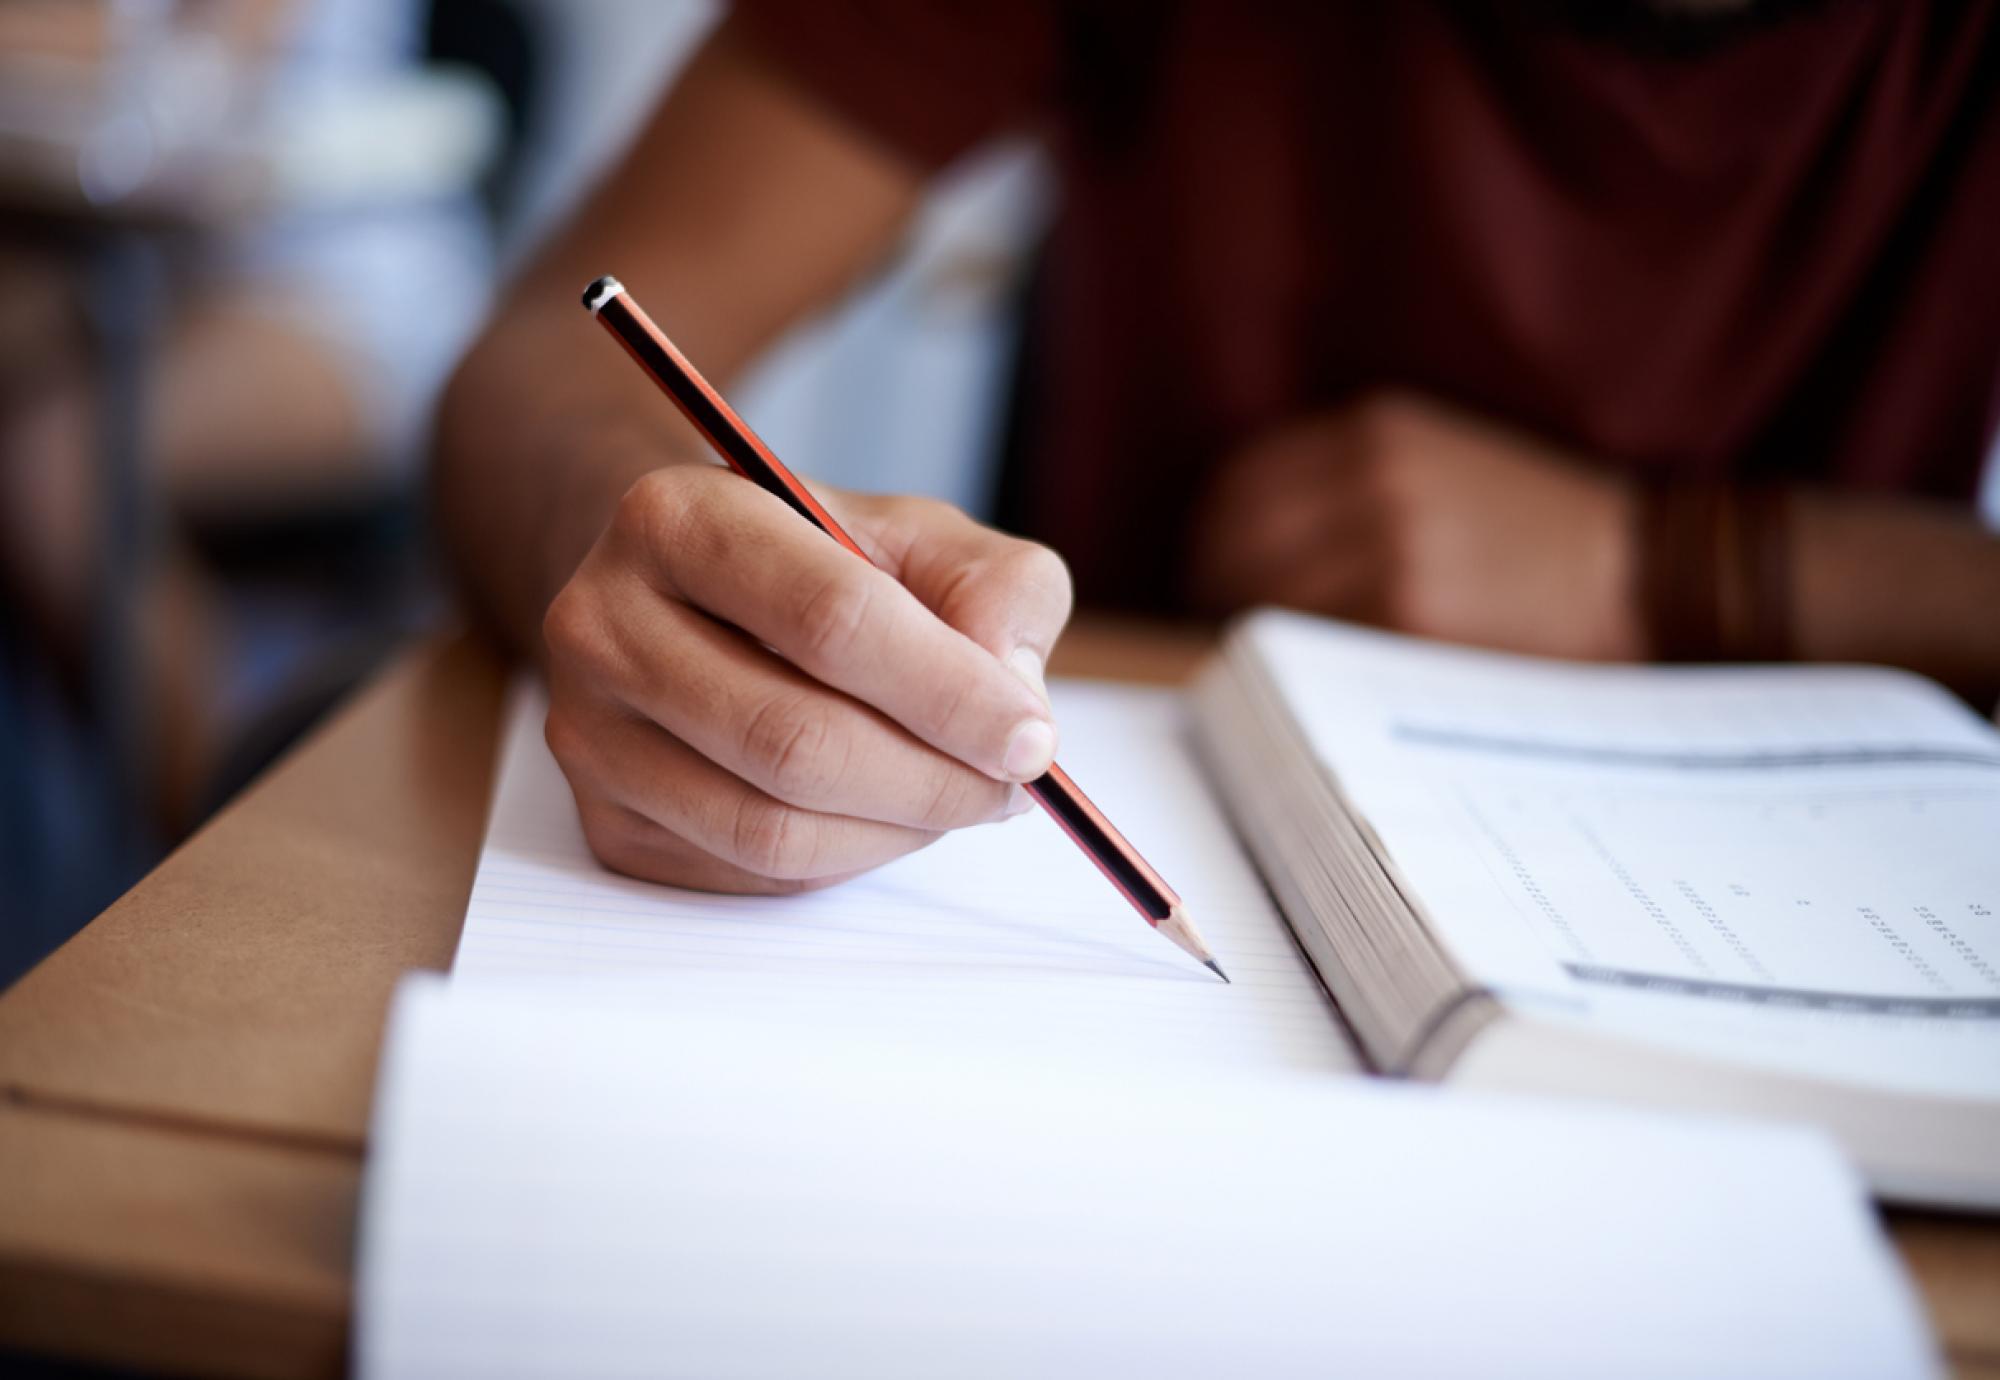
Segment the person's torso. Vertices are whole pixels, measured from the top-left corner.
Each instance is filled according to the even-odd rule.
[[[2000,367],[2000,22],[1995,6],[1823,0],[1750,21],[1692,47],[1593,33],[1504,4],[1434,0],[1389,6],[1192,1],[1074,22],[1059,144],[1066,201],[1048,250],[1031,328],[1029,405],[1007,516],[1066,552],[1085,599],[1140,608],[1178,603],[1173,551],[1212,468],[1261,430],[1381,386],[1425,391],[1524,428],[1634,476],[1786,478],[1968,499],[1978,478]]]

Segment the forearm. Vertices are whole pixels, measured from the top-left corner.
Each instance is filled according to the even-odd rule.
[[[537,653],[542,612],[589,549],[620,497],[643,472],[679,461],[711,459],[696,435],[590,320],[578,301],[585,284],[602,273],[618,273],[709,378],[723,388],[786,327],[833,301],[893,248],[921,190],[917,172],[839,126],[740,48],[726,26],[689,69],[617,173],[517,287],[449,387],[441,410],[433,488],[437,521],[470,603],[516,650]]]
[[[437,525],[460,588],[474,616],[516,653],[539,656],[539,624],[547,605],[592,545],[623,492],[641,475],[664,464],[701,458],[698,444],[657,394],[634,396],[629,383],[643,380],[598,333],[579,306],[560,313],[528,306],[509,314],[480,342],[453,379],[440,410],[431,492]]]
[[[1891,497],[1802,492],[1792,500],[1793,632],[1798,656],[1811,661],[1866,661],[1903,666],[1938,679],[1989,711],[2000,694],[2000,535],[1982,528],[1970,512],[1941,504]]]

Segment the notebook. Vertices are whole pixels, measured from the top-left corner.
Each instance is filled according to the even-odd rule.
[[[1934,683],[1882,668],[1634,668],[1562,664],[1433,644],[1285,613],[1259,613],[1236,627],[1198,686],[1191,718],[1210,777],[1372,1068],[1466,1087],[1524,1090],[1796,1118],[1831,1130],[1884,1198],[1948,1206],[2000,1208],[2000,733]]]
[[[510,706],[492,817],[450,986],[422,982],[399,998],[379,1088],[362,1226],[356,1353],[362,1375],[1438,1374],[1933,1374],[1936,1358],[1858,1181],[1826,1138],[1811,1130],[1456,1091],[1357,1077],[1364,1064],[1312,964],[1237,841],[1189,742],[1185,700],[1170,692],[1057,682],[1066,765],[1172,879],[1237,981],[1226,987],[1146,928],[1047,820],[1034,815],[962,832],[847,886],[781,900],[705,896],[613,877],[589,857],[564,783],[542,741],[540,694],[524,683]]]

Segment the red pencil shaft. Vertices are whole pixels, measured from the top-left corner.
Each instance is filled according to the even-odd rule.
[[[866,552],[851,538],[809,490],[771,451],[627,293],[619,293],[598,312],[599,319],[623,348],[655,381],[732,469],[756,482],[765,477],[756,472],[761,467],[782,491],[779,495],[853,554],[869,560]],[[658,355],[639,347],[606,315],[621,307]]]
[[[1155,928],[1181,903],[1179,897],[1128,842],[1058,764],[1052,763],[1045,776],[1023,786],[1131,905]],[[1070,818],[1072,809],[1083,815],[1136,878],[1128,875],[1104,855],[1103,848]],[[1151,887],[1157,901],[1142,893],[1133,882],[1140,879]]]
[[[601,324],[673,402],[733,470],[768,489],[852,553],[873,564],[871,558],[764,443],[621,287],[593,307]],[[1155,928],[1180,904],[1177,896],[1059,765],[1052,763],[1047,773],[1024,787],[1133,907]]]

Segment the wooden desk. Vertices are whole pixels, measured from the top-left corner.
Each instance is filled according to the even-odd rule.
[[[382,1017],[397,975],[411,967],[444,968],[455,944],[483,829],[502,684],[500,665],[469,642],[441,639],[414,650],[78,937],[0,999],[0,1346],[162,1369],[244,1376],[336,1376],[345,1372],[357,1198]],[[1960,1375],[2000,1380],[2000,1222],[1898,1215],[1892,1226]],[[1182,678],[1204,650],[1200,637],[1095,624],[1075,631],[1056,659],[1057,672],[1167,681]]]

